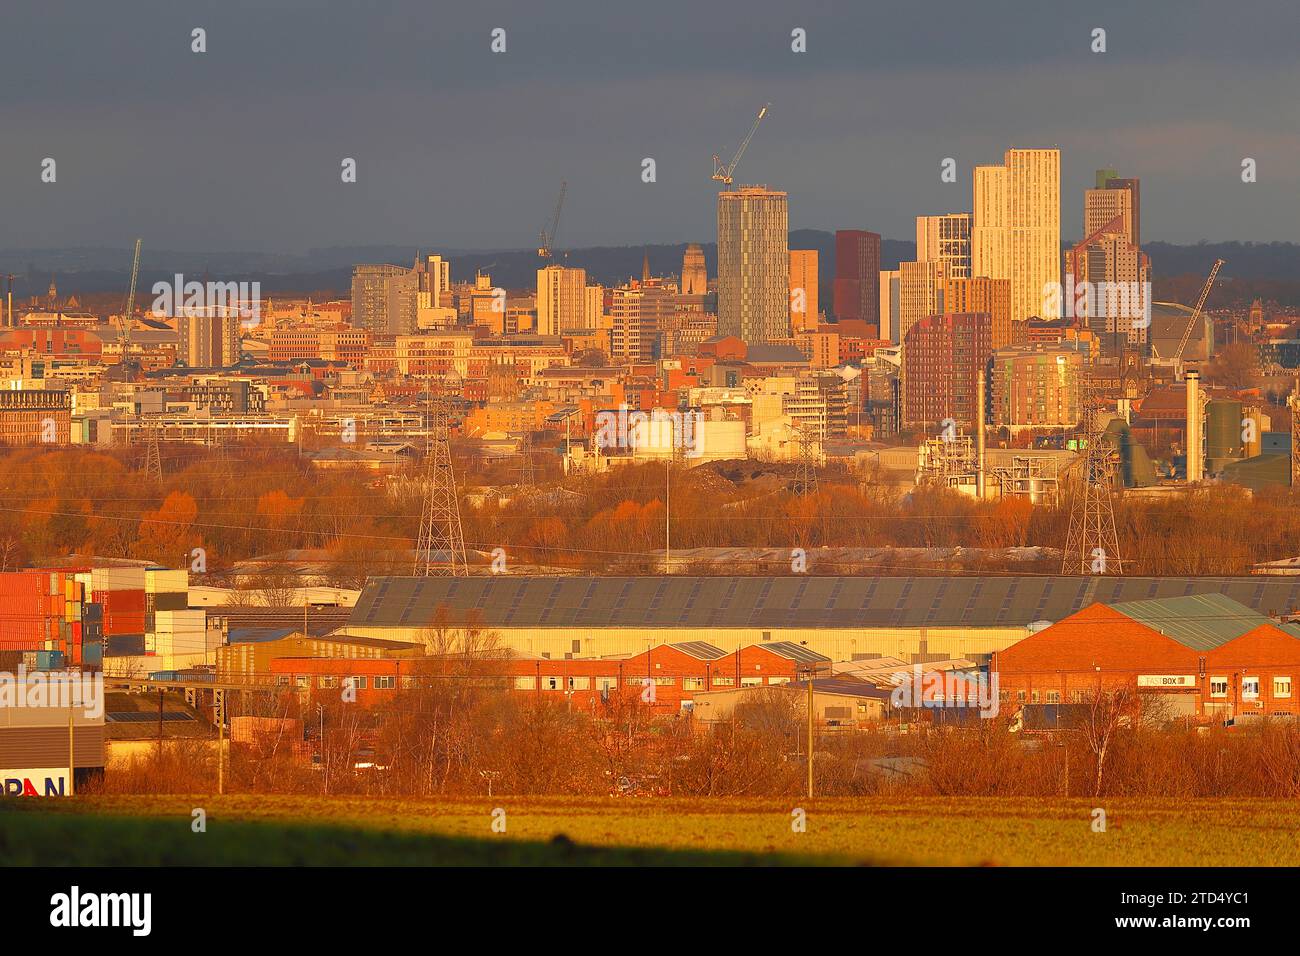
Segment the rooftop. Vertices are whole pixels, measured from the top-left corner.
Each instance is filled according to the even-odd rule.
[[[1182,577],[998,575],[949,576],[556,576],[372,577],[349,616],[349,627],[424,627],[444,607],[455,619],[473,615],[482,626],[505,628],[657,627],[662,628],[821,628],[1022,627],[1039,620],[1057,621],[1093,603],[1139,602],[1201,594],[1221,594],[1259,614],[1285,613],[1300,606],[1300,576]]]

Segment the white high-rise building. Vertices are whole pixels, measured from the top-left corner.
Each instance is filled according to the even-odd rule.
[[[1032,317],[1043,317],[1046,288],[1050,283],[1059,290],[1061,279],[1060,209],[1060,150],[1056,148],[1038,149],[1007,149],[1002,166],[976,166],[973,172],[972,276],[1011,280],[1011,322],[1023,322]]]
[[[747,343],[758,343],[790,338],[789,293],[788,199],[786,193],[761,187],[744,187],[718,193],[718,334],[738,336]]]

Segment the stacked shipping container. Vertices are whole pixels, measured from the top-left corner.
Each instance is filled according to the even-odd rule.
[[[102,640],[98,613],[86,614],[87,602],[84,584],[74,574],[60,570],[30,570],[18,572],[0,573],[0,651],[59,651],[70,664],[82,664],[84,645]]]

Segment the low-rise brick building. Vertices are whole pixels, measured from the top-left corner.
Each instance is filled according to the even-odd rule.
[[[1298,714],[1296,681],[1300,678],[1300,626],[1278,622],[1218,593],[1108,604],[1095,603],[993,655],[992,669],[997,675],[1002,706],[1013,711],[1022,705],[1083,703],[1099,692],[1125,687],[1142,694],[1164,695],[1171,714],[1222,720],[1244,716],[1288,716]]]

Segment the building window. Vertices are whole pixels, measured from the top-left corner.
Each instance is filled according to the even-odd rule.
[[[618,682],[616,677],[608,676],[610,677],[595,677],[595,684],[596,688],[600,693],[605,694],[615,690]]]
[[[685,677],[683,680],[683,690],[703,690],[705,686],[705,681],[703,677]]]
[[[337,675],[321,675],[318,679],[318,687],[323,688],[334,688],[338,686],[338,680]]]
[[[305,675],[295,676],[295,684],[298,689],[305,690],[309,688],[310,684],[310,678]]]
[[[741,686],[762,686],[762,677],[742,677],[741,682]]]
[[[658,686],[676,686],[677,679],[674,677],[654,677],[654,683]]]
[[[553,691],[561,689],[561,679],[557,676],[542,677],[542,690]]]
[[[791,678],[783,676],[774,676],[768,678],[768,685],[779,685],[789,683]]]
[[[395,676],[376,676],[374,684],[375,689],[394,689],[396,682]]]
[[[1046,702],[1049,704],[1059,704],[1061,700],[1060,692],[1056,690],[1048,690],[1046,696]]]
[[[568,677],[568,690],[588,690],[590,687],[590,678],[585,676]]]
[[[1026,692],[1023,690],[1019,690],[1017,693],[1017,702],[1023,705],[1026,701]]]
[[[1282,677],[1273,677],[1273,697],[1278,698],[1290,698],[1292,695],[1292,683],[1290,675]]]
[[[1226,698],[1228,694],[1228,677],[1212,677],[1210,679],[1210,694],[1212,698]]]
[[[368,685],[368,680],[366,676],[354,676],[349,679],[351,688],[357,690],[362,689],[366,689]]]
[[[1247,677],[1243,676],[1241,686],[1243,699],[1250,698],[1258,698],[1260,681],[1259,677]]]
[[[286,687],[289,685],[290,679],[288,675],[278,675],[276,678],[276,685],[279,687]]]
[[[1039,692],[1036,688],[1031,691],[1031,703],[1036,704],[1040,703],[1040,697]]]
[[[735,686],[735,678],[728,676],[714,676],[711,683],[715,686]]]
[[[536,688],[536,678],[530,675],[528,676],[516,676],[514,679],[514,690],[532,690]]]

